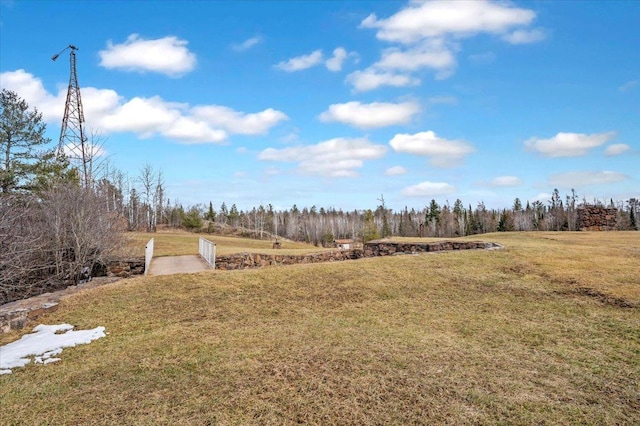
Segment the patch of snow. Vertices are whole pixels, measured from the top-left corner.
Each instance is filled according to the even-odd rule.
[[[74,326],[69,324],[49,325],[40,324],[33,329],[34,333],[28,334],[16,341],[0,347],[0,374],[11,374],[13,368],[22,367],[31,362],[31,356],[34,356],[34,363],[41,364],[46,364],[58,361],[61,359],[52,357],[61,353],[63,348],[75,346],[81,344],[87,344],[94,340],[105,337],[105,327],[100,326],[93,329],[73,331]]]

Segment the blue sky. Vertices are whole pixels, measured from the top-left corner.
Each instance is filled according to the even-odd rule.
[[[163,172],[170,199],[189,204],[213,202],[217,209],[223,201],[243,209],[269,203],[280,208],[311,205],[348,209],[375,208],[382,193],[389,208],[424,207],[433,198],[442,203],[459,199],[474,206],[481,201],[494,208],[510,207],[514,199],[547,201],[554,188],[567,195],[573,187],[582,199],[624,200],[640,196],[640,1],[495,2],[491,1],[416,2],[386,1],[177,2],[163,1],[0,1],[0,6],[0,86],[16,91],[44,114],[52,144],[57,144],[69,75],[67,52],[54,63],[50,57],[71,43],[77,47],[77,67],[88,128],[102,134],[104,157],[133,180],[146,163]]]

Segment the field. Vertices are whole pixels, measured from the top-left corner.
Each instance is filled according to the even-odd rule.
[[[154,237],[154,256],[198,255],[198,241],[200,237],[204,238],[216,243],[216,253],[222,256],[242,252],[276,253],[283,254],[303,254],[325,250],[324,248],[285,240],[281,241],[281,249],[272,249],[273,241],[249,239],[230,236],[224,236],[212,234],[197,234],[180,231],[164,231],[155,233],[145,233],[141,232],[129,233],[130,245],[135,247],[134,254],[138,256],[144,256],[144,247],[150,239]]]
[[[60,362],[45,366],[30,365],[0,379],[0,403],[3,424],[135,424],[139,425],[272,424],[586,424],[601,425],[640,424],[640,232],[579,233],[500,233],[468,238],[502,243],[505,249],[385,257],[324,264],[310,264],[242,271],[208,271],[200,274],[134,278],[76,294],[63,301],[57,311],[40,318],[46,324],[68,322],[82,329],[105,326],[109,336],[87,345],[64,350]],[[16,339],[26,330],[0,336],[0,345]]]

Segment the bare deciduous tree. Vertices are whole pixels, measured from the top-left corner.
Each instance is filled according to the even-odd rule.
[[[90,190],[74,185],[60,185],[44,192],[38,198],[34,195],[8,196],[0,197],[0,303],[4,303],[77,283],[81,280],[89,278],[95,266],[108,264],[120,251],[124,244],[124,223],[115,212],[109,212],[104,199]]]

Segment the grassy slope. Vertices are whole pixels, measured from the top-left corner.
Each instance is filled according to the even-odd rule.
[[[489,423],[512,424],[640,424],[640,242],[639,233],[537,233],[484,235],[481,239],[503,243],[507,250],[461,252],[391,257],[318,265],[303,265],[231,272],[213,271],[191,275],[137,278],[80,293],[64,301],[58,311],[41,319],[46,323],[68,322],[83,328],[105,325],[110,335],[91,344],[65,350],[59,363],[46,366],[28,366],[0,379],[0,397],[3,421],[14,424],[110,424],[334,424]],[[0,345],[16,338],[20,333],[0,335]]]

